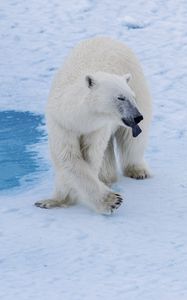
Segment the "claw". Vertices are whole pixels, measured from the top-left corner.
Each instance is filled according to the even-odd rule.
[[[48,208],[47,205],[40,202],[36,202],[34,205],[37,207],[43,208],[46,209]]]
[[[121,197],[120,194],[116,193],[115,194],[117,197]]]
[[[121,205],[121,201],[117,201],[116,204],[117,205]]]

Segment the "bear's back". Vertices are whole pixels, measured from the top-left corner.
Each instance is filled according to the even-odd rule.
[[[77,78],[83,75],[100,71],[122,75],[129,72],[134,73],[135,69],[141,73],[141,68],[133,52],[124,44],[120,42],[107,37],[97,37],[87,40],[83,41],[76,46],[67,58],[64,64],[57,74],[55,79],[61,86],[66,86],[73,83]]]
[[[100,71],[119,75],[123,75],[126,73],[132,73],[132,79],[129,84],[135,93],[138,105],[143,112],[145,108],[151,112],[151,99],[148,87],[140,64],[132,50],[120,41],[107,37],[97,37],[83,41],[74,48],[66,59],[63,66],[57,73],[54,79],[49,97],[49,102],[54,101],[54,96],[56,98],[66,89],[72,86],[79,77],[91,74]]]

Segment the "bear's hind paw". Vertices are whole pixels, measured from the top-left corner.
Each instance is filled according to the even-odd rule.
[[[133,165],[132,166],[128,166],[125,170],[125,174],[126,176],[131,178],[140,179],[140,180],[142,179],[149,178],[151,176],[150,172],[147,167],[144,166],[144,167]]]

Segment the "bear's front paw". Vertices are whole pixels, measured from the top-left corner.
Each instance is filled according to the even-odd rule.
[[[50,199],[47,200],[39,201],[35,203],[35,206],[42,208],[48,209],[57,206],[54,204],[56,204],[54,200]]]
[[[99,204],[98,211],[99,212],[103,214],[107,214],[108,215],[114,212],[114,210],[118,209],[121,204],[122,204],[123,200],[121,196],[121,195],[118,194],[113,192],[109,192],[104,196],[102,200]]]
[[[69,206],[67,201],[66,203],[64,200],[48,199],[47,200],[39,201],[35,203],[35,206],[46,209],[48,209],[56,207],[67,207]]]

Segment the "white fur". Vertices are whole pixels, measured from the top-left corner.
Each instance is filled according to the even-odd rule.
[[[100,213],[110,213],[121,204],[121,197],[113,192],[108,186],[117,179],[116,162],[113,141],[116,137],[122,171],[128,176],[136,178],[144,178],[150,175],[143,158],[148,136],[148,132],[151,116],[151,99],[141,67],[137,59],[131,50],[120,42],[104,37],[98,37],[80,43],[73,51],[55,77],[49,97],[46,113],[51,154],[56,174],[56,190],[53,198],[35,204],[38,206],[46,208],[57,206],[68,206],[78,201],[84,203]],[[134,139],[130,128],[125,127],[121,121],[121,117],[115,107],[115,97],[120,94],[127,96],[138,108],[143,115],[144,119],[140,124],[142,133]],[[93,79],[93,87],[88,87],[88,78]]]

